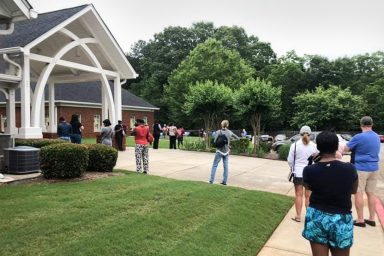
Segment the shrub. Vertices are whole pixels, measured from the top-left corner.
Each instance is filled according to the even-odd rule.
[[[285,145],[281,145],[278,150],[279,159],[282,160],[287,160],[287,159],[289,153],[290,147],[292,145],[288,144],[283,144]]]
[[[69,143],[69,142],[59,139],[16,139],[15,142],[15,146],[28,146],[37,148],[41,148],[47,146],[56,144]]]
[[[263,147],[259,147],[256,152],[256,156],[260,158],[263,158],[267,153]]]
[[[69,178],[80,177],[86,170],[88,165],[89,155],[87,147],[82,145],[69,143],[61,143],[48,146],[42,147],[40,153],[40,164],[41,170],[45,178]]]
[[[231,148],[232,151],[236,153],[244,153],[248,152],[248,149],[250,142],[247,138],[241,138],[238,140],[232,141],[230,142]]]
[[[87,146],[89,154],[89,158],[87,171],[108,172],[112,172],[117,160],[118,156],[118,152],[115,148],[101,144],[91,144]]]
[[[271,148],[272,148],[272,144],[267,142],[260,142],[259,147],[260,148],[266,153],[270,152]]]
[[[184,143],[184,147],[186,150],[195,151],[205,151],[206,149],[206,147],[205,140],[201,139],[197,139],[195,140],[185,140]]]

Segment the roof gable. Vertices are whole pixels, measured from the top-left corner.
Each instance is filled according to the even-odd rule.
[[[76,7],[55,11],[47,13],[39,14],[38,18],[30,20],[26,20],[15,22],[14,32],[10,35],[0,36],[0,48],[23,47],[27,45],[35,40],[53,28],[74,15],[75,14],[84,9],[88,5],[84,5]]]

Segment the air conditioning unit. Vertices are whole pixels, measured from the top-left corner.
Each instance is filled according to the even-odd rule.
[[[20,146],[12,148],[4,148],[4,164],[6,173],[18,174],[22,174],[38,172],[40,171],[40,166],[39,155],[40,149],[32,147],[24,146]]]

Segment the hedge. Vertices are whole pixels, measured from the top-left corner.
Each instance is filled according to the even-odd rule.
[[[70,178],[79,177],[83,175],[86,170],[88,165],[89,155],[87,147],[82,145],[69,143],[60,143],[48,146],[42,147],[40,153],[40,165],[42,173],[45,178]]]
[[[16,139],[15,142],[15,146],[28,146],[37,148],[41,148],[47,146],[56,144],[69,143],[69,142],[59,139]]]
[[[230,142],[231,148],[232,151],[236,153],[247,153],[248,151],[249,146],[250,142],[249,139],[245,138],[240,138],[239,140],[235,140]]]
[[[116,164],[118,156],[118,152],[115,148],[101,144],[91,144],[87,146],[89,154],[89,159],[88,164],[87,171],[108,172],[112,172],[114,167]]]
[[[289,152],[291,144],[283,144],[285,145],[281,145],[278,150],[279,159],[282,160],[287,160],[287,159]]]

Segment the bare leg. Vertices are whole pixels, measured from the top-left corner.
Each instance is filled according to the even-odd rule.
[[[369,220],[374,221],[375,219],[375,212],[376,214],[375,208],[375,204],[376,198],[374,194],[375,193],[370,192],[366,192],[368,199],[369,215]]]
[[[329,249],[328,245],[324,244],[314,243],[315,242],[310,242],[311,247],[312,251],[312,256],[328,256],[329,254]]]
[[[350,252],[350,248],[346,249],[332,248],[330,248],[332,256],[349,256]]]
[[[363,193],[361,192],[357,192],[355,195],[355,205],[357,213],[357,222],[364,222],[363,210],[364,204],[363,197]]]
[[[301,215],[303,200],[303,186],[301,185],[295,185],[295,204],[296,214],[295,218],[300,220],[301,219]]]

